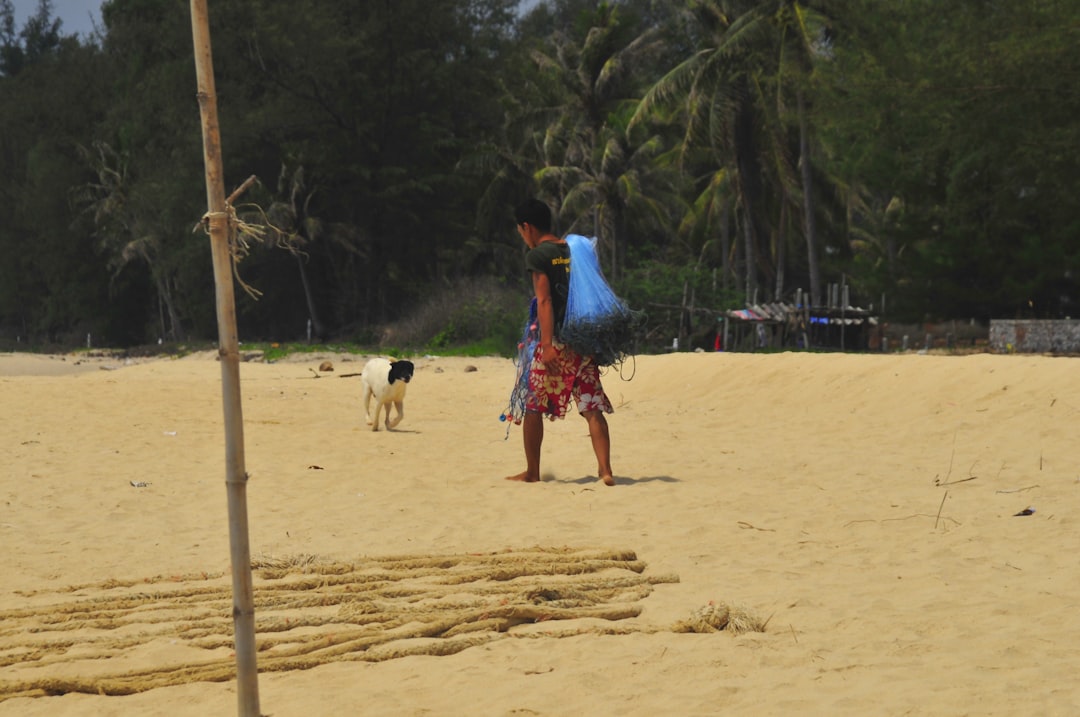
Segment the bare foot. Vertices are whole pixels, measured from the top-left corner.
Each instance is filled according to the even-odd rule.
[[[602,476],[601,475],[601,479],[606,486],[615,486],[616,484],[614,477],[610,475]]]
[[[516,475],[506,477],[505,480],[521,482],[539,482],[540,479],[537,477],[530,477],[527,471]]]

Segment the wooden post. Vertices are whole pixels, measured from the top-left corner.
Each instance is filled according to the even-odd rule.
[[[233,287],[233,258],[229,240],[230,225],[225,194],[208,16],[207,0],[190,0],[194,51],[202,126],[208,207],[207,221],[210,233],[215,280],[226,450],[226,481],[232,574],[234,635],[237,671],[238,714],[242,717],[260,717],[255,641],[253,589],[248,531],[243,431],[239,374],[239,346]]]

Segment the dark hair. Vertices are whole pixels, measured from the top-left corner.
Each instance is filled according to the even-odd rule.
[[[515,210],[515,220],[518,225],[527,223],[533,226],[542,232],[547,233],[551,232],[552,221],[551,220],[551,211],[547,204],[535,198],[531,198],[518,206]]]

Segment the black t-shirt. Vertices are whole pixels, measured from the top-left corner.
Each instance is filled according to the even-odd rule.
[[[558,336],[565,317],[569,285],[570,259],[570,248],[565,242],[542,242],[526,254],[526,266],[530,272],[540,272],[547,275],[553,303],[556,338]]]

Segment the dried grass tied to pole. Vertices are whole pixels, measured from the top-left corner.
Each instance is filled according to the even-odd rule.
[[[209,236],[211,232],[211,220],[216,217],[222,217],[226,219],[228,230],[228,248],[233,276],[248,295],[257,299],[262,293],[242,280],[237,269],[238,263],[250,253],[250,242],[263,243],[266,229],[263,225],[248,223],[239,218],[234,205],[234,200],[257,181],[257,177],[252,175],[226,199],[223,211],[217,212],[209,211],[204,214],[195,229],[202,228]]]
[[[210,235],[211,218],[221,216],[226,219],[228,228],[228,243],[233,275],[238,283],[251,298],[258,299],[263,293],[243,280],[238,271],[238,264],[250,255],[253,244],[267,245],[288,250],[292,253],[298,253],[298,240],[295,234],[286,231],[275,225],[270,219],[266,211],[256,204],[250,203],[241,206],[245,211],[241,214],[235,203],[236,199],[259,180],[253,174],[233,192],[226,200],[224,211],[219,213],[207,212],[201,218],[194,230],[201,228]]]

